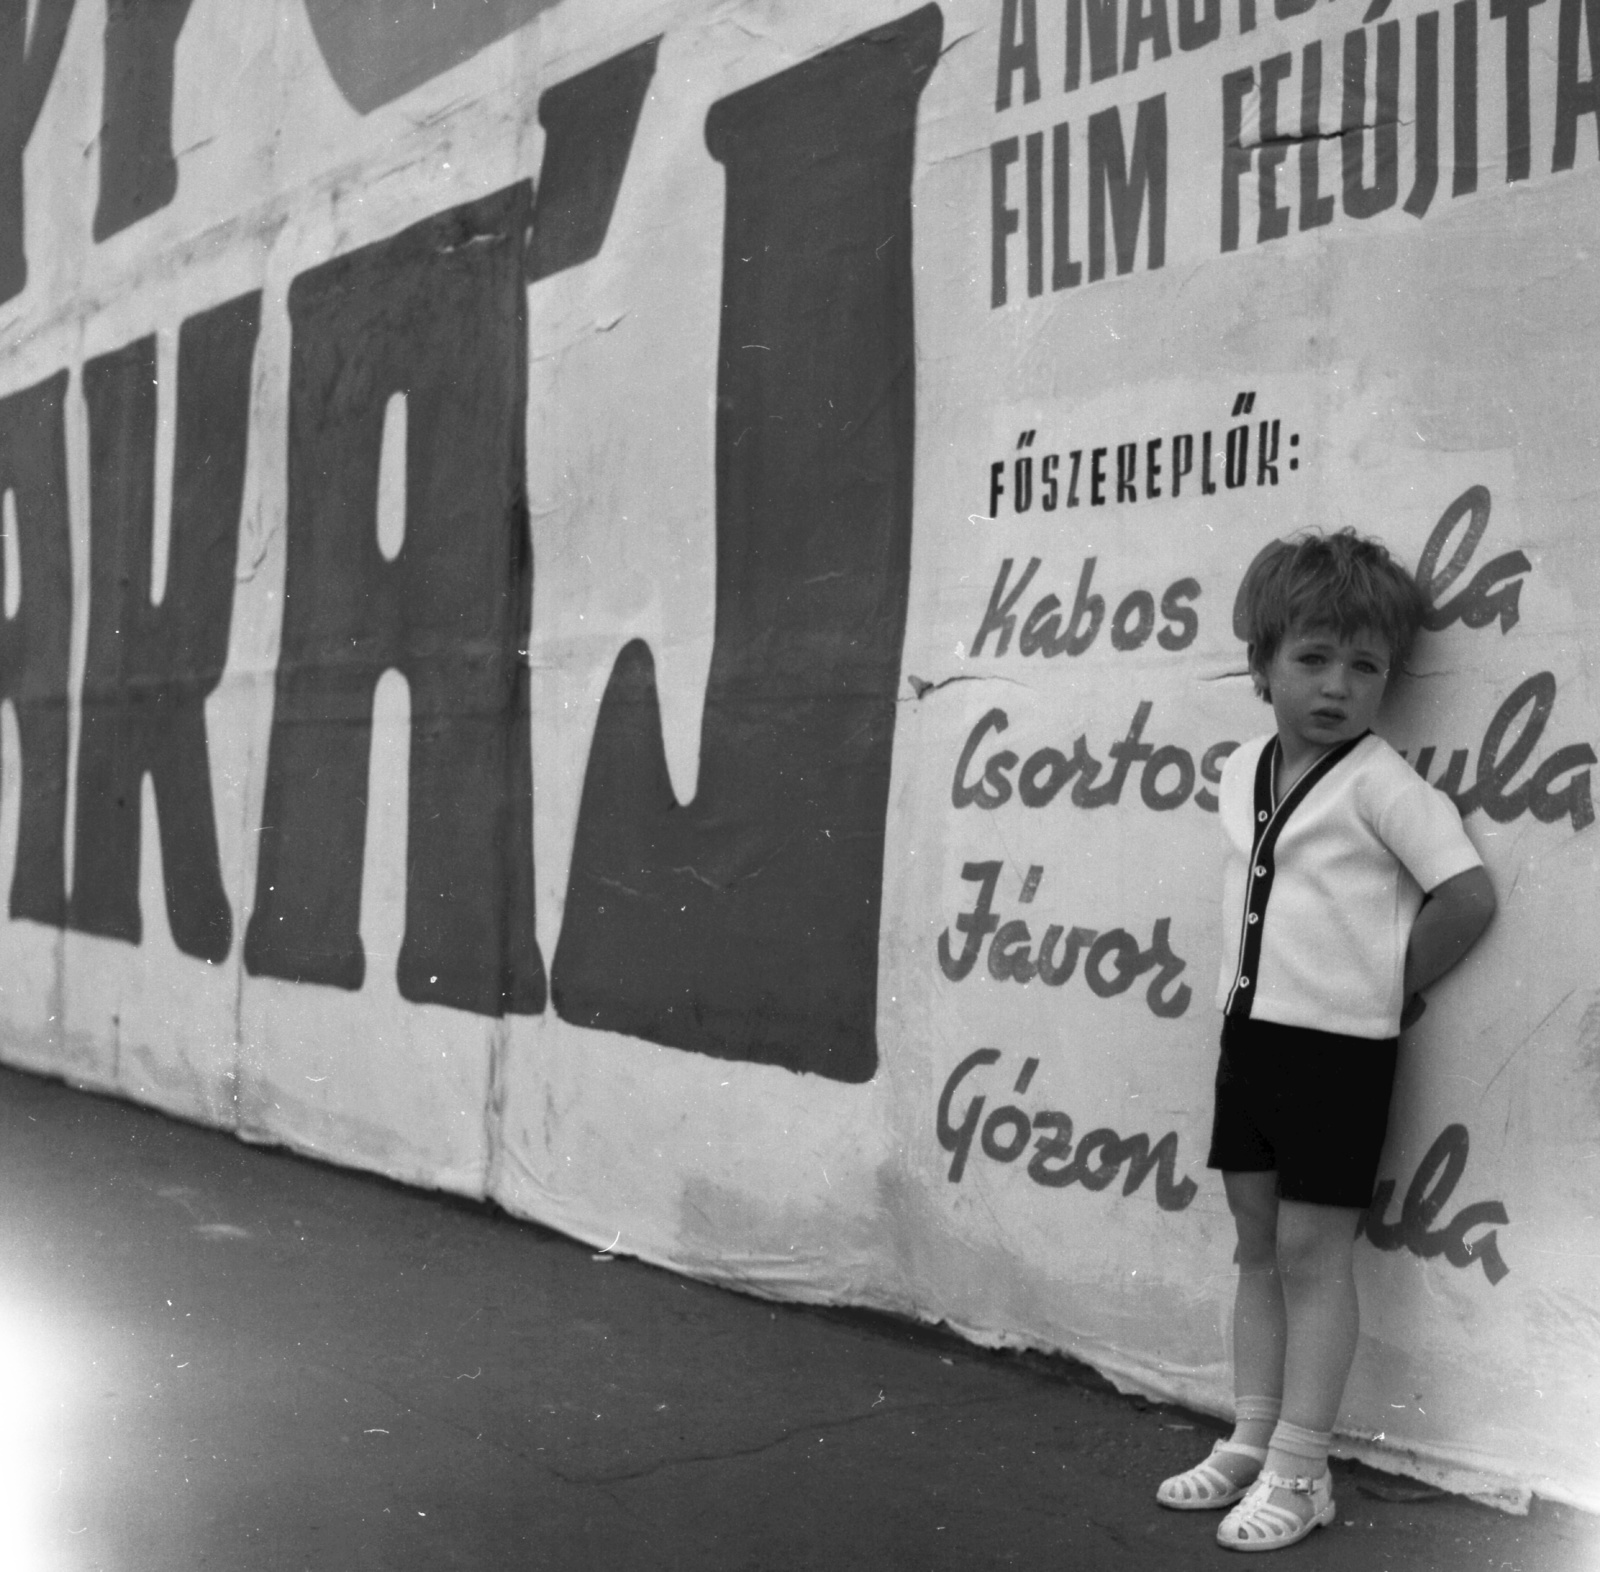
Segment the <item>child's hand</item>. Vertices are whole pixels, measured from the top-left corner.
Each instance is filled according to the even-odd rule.
[[[1405,1000],[1400,1021],[1400,1030],[1404,1031],[1420,1019],[1426,1009],[1426,1001],[1421,992],[1414,992]]]

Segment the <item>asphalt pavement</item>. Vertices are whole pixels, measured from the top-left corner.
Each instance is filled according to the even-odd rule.
[[[1239,1567],[1241,1558],[1214,1545],[1215,1515],[1165,1513],[1151,1499],[1155,1481],[1201,1456],[1221,1427],[1207,1417],[1123,1397],[1073,1361],[983,1352],[937,1331],[878,1316],[775,1305],[592,1250],[494,1210],[307,1161],[26,1074],[0,1072],[0,1559],[5,1572],[372,1572],[631,1569],[1058,1569],[1062,1572]],[[1337,1523],[1267,1563],[1286,1572],[1585,1572],[1600,1567],[1600,1519],[1546,1502],[1519,1518],[1359,1467],[1337,1464]]]

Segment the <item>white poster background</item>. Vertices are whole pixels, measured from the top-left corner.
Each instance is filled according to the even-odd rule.
[[[679,802],[693,798],[715,603],[714,429],[724,173],[705,148],[705,115],[716,101],[916,7],[564,3],[366,115],[340,95],[302,10],[196,0],[178,45],[173,123],[180,186],[171,204],[97,246],[90,240],[105,4],[81,0],[25,161],[28,289],[0,307],[0,395],[67,368],[76,693],[86,651],[88,473],[82,362],[154,331],[166,379],[183,318],[250,288],[263,290],[229,666],[206,711],[218,834],[235,942],[217,966],[178,953],[167,932],[153,807],[145,787],[140,946],[10,920],[0,926],[0,1047],[5,1059],[346,1163],[496,1201],[597,1244],[775,1297],[870,1305],[953,1325],[982,1342],[1069,1351],[1131,1387],[1226,1412],[1232,1232],[1217,1176],[1203,1169],[1214,1058],[1219,834],[1202,806],[1147,807],[1135,764],[1115,806],[953,806],[955,764],[976,721],[997,706],[1009,721],[975,756],[1086,743],[1101,764],[1147,702],[1146,742],[1188,754],[1269,729],[1230,626],[1238,575],[1265,541],[1306,526],[1373,531],[1415,563],[1445,509],[1470,486],[1489,488],[1492,517],[1457,592],[1491,556],[1524,552],[1516,623],[1427,633],[1384,721],[1397,746],[1470,753],[1517,684],[1548,671],[1557,697],[1530,764],[1596,736],[1596,323],[1586,279],[1599,241],[1593,116],[1579,117],[1577,168],[1551,173],[1558,4],[1532,9],[1531,176],[1507,183],[1503,29],[1480,8],[1479,189],[1451,196],[1451,35],[1440,46],[1440,184],[1424,219],[1393,210],[1258,244],[1255,172],[1242,177],[1239,250],[1219,252],[1223,74],[1324,40],[1324,131],[1335,129],[1344,16],[1323,8],[1242,34],[1229,10],[1218,43],[1062,91],[1063,7],[1039,7],[1040,96],[995,108],[1003,19],[1001,0],[943,5],[943,53],[921,99],[913,196],[918,410],[912,564],[884,863],[876,1078],[858,1086],[674,1050],[540,1016],[493,1020],[401,999],[391,963],[403,929],[408,694],[392,674],[377,692],[362,922],[367,981],[353,994],[244,973],[282,608],[290,282],[306,268],[540,171],[539,91],[658,33],[658,63],[602,254],[529,290],[528,482],[537,573],[531,651],[538,943],[554,954],[589,739],[617,650],[644,637],[657,663],[665,750]],[[1440,1132],[1464,1126],[1470,1154],[1435,1226],[1469,1203],[1500,1202],[1505,1273],[1358,1244],[1365,1325],[1340,1427],[1346,1449],[1516,1506],[1533,1491],[1599,1508],[1600,1308],[1595,1289],[1600,1049],[1593,827],[1469,817],[1502,899],[1496,926],[1406,1040],[1382,1177],[1395,1182],[1390,1223]],[[1130,274],[1053,290],[1048,217],[1041,294],[1027,294],[1027,214],[1007,244],[1007,304],[991,306],[993,142],[1072,125],[1074,247],[1087,256],[1087,119],[1162,94],[1169,122],[1166,260],[1149,269],[1147,212]],[[1267,419],[1301,439],[1278,481],[1128,503],[990,508],[991,464],[1107,446],[1169,440]],[[959,983],[940,969],[937,942],[974,897],[962,865],[993,860],[1000,917],[1151,937],[1163,919],[1192,998],[1178,1017],[1153,1014],[1140,981],[1101,998],[1078,972],[1060,987],[995,979],[983,954]],[[1176,1137],[1173,1179],[1196,1187],[1180,1210],[1158,1206],[1155,1185],[1047,1188],[974,1142],[957,1183],[935,1119],[951,1071],[980,1047],[1001,1057],[969,1074],[950,1105],[1066,1113],[1075,1130]],[[1022,656],[1022,619],[1046,592],[1071,602],[1088,556],[1106,623],[1081,656]],[[1197,632],[1181,649],[1111,647],[1116,607],[1192,578]],[[1002,562],[1039,558],[1006,655],[972,649]],[[15,865],[18,734],[0,708],[0,879]],[[1415,14],[1401,6],[1400,198],[1414,169]],[[172,395],[163,384],[157,532],[170,486]],[[1337,139],[1325,142],[1323,189],[1337,190]],[[1023,160],[1008,166],[1012,206],[1025,200]],[[1279,184],[1294,205],[1295,154]]]

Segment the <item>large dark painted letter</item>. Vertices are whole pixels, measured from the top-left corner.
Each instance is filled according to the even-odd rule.
[[[157,404],[155,339],[148,336],[84,365],[90,456],[90,572],[89,629],[79,750],[70,926],[83,931],[136,943],[143,937],[139,893],[142,779],[148,771],[155,791],[168,921],[179,950],[215,962],[229,954],[233,920],[220,873],[204,705],[221,678],[228,647],[247,447],[251,370],[260,314],[260,294],[253,292],[185,320],[179,335],[176,427],[166,588],[159,607],[151,599]]]
[[[0,698],[13,701],[19,731],[21,795],[15,868],[9,899],[10,916],[60,927],[65,918],[64,845],[67,800],[68,704],[72,582],[64,413],[68,374],[63,370],[39,384],[0,400],[0,498],[11,495],[16,520],[20,594],[15,615],[0,622]],[[0,593],[4,587],[4,558],[0,556]]]
[[[538,117],[546,135],[527,254],[526,277],[531,284],[592,259],[599,253],[608,230],[645,97],[653,77],[660,40],[657,36],[549,89],[540,98]]]
[[[401,996],[491,1015],[541,1012],[547,989],[534,923],[528,647],[533,583],[525,488],[526,278],[552,275],[592,257],[605,236],[659,44],[654,39],[547,91],[539,108],[547,136],[537,202],[525,181],[303,274],[289,291],[292,329],[286,600],[254,908],[246,935],[245,964],[251,973],[358,989],[366,975],[359,920],[373,695],[380,675],[395,667],[410,684],[411,737],[406,924],[396,975]],[[401,392],[408,402],[404,541],[392,562],[384,560],[377,537],[378,472],[387,399]]]
[[[99,242],[167,205],[176,193],[178,177],[171,141],[175,48],[193,0],[108,0],[104,42],[104,110],[100,144],[99,192],[92,233]]]
[[[707,142],[727,177],[716,431],[717,605],[695,800],[677,804],[665,762],[652,656],[641,641],[622,650],[601,706],[585,783],[551,991],[562,1018],[684,1049],[861,1082],[875,1074],[878,927],[895,701],[908,595],[914,436],[914,342],[910,198],[917,102],[937,58],[943,24],[931,5],[718,102],[707,117]]]
[[[491,1014],[542,1009],[545,977],[534,939],[527,650],[532,586],[525,494],[526,333],[523,242],[531,205],[525,181],[299,275],[290,288],[291,349],[285,610],[268,763],[254,911],[248,926],[244,961],[252,973],[358,989],[366,971],[359,925],[373,695],[384,670],[397,668],[410,684],[411,736],[406,928],[397,971],[402,996]],[[393,561],[384,560],[377,532],[377,493],[386,403],[398,391],[408,400],[404,540]]]
[[[30,32],[28,0],[0,0],[0,303],[23,290],[27,277],[24,237],[23,156],[57,66],[75,0],[38,0]]]

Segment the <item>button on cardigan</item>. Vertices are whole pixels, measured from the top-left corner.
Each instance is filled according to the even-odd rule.
[[[1403,1000],[1403,969],[1410,933],[1425,892],[1481,862],[1450,799],[1426,783],[1385,741],[1370,733],[1325,752],[1278,803],[1272,799],[1276,735],[1254,739],[1238,748],[1226,761],[1219,790],[1219,815],[1229,844],[1223,884],[1224,948],[1216,1003],[1226,1014],[1378,1040],[1397,1035]]]

